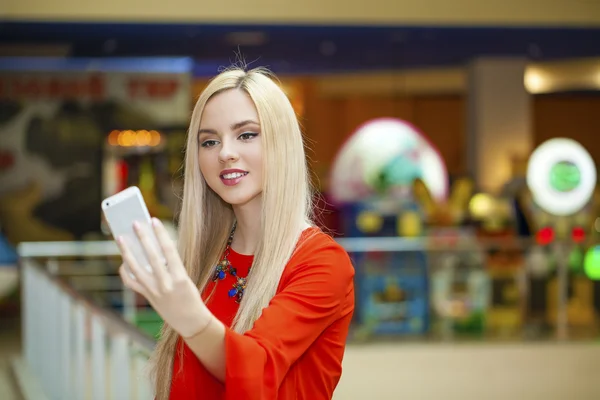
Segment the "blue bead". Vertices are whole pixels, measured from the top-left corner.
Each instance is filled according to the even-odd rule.
[[[230,289],[228,293],[228,296],[231,297],[235,296],[237,293],[237,289],[235,288],[231,289]]]
[[[220,278],[218,279],[222,279],[221,280],[225,278],[225,272],[223,271],[219,271],[218,277]]]

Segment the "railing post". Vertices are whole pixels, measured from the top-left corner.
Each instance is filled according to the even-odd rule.
[[[24,338],[23,343],[26,361],[32,370],[35,370],[35,350],[34,346],[35,340],[34,336],[35,328],[35,316],[34,314],[36,309],[35,298],[35,273],[34,268],[30,266],[30,259],[23,259],[22,266],[21,264],[23,310],[24,314],[22,318],[22,334]]]
[[[73,377],[73,389],[74,387],[73,399],[86,399],[86,390],[88,377],[87,370],[85,341],[86,327],[86,312],[84,306],[80,304],[75,305],[74,332],[74,339],[75,347]]]
[[[93,400],[106,400],[106,345],[105,328],[100,317],[92,315],[91,319],[92,339],[92,366],[91,370],[92,374],[92,396]]]
[[[55,318],[52,314],[51,296],[51,283],[45,275],[40,275],[40,289],[37,294],[37,304],[39,304],[40,316],[39,314],[40,325],[39,329],[36,333],[40,338],[39,342],[41,343],[39,364],[41,381],[44,391],[53,397],[55,394],[52,389],[52,374],[51,370],[52,366],[52,348],[57,343],[53,342],[52,326],[56,323]]]
[[[57,399],[61,397],[60,387],[61,377],[61,372],[58,366],[61,365],[61,357],[62,353],[61,348],[61,320],[59,304],[59,289],[48,280],[46,281],[47,290],[47,295],[45,300],[47,308],[45,318],[46,324],[45,335],[47,335],[48,347],[46,350],[46,363],[44,367],[46,370],[46,374],[48,381],[47,389],[51,398]]]
[[[149,380],[148,380],[146,367],[148,362],[147,358],[139,354],[135,354],[134,358],[136,390],[137,400],[149,400],[153,399],[152,391]]]
[[[111,380],[111,394],[113,400],[127,399],[131,399],[131,389],[130,385],[131,373],[131,367],[129,347],[129,340],[127,336],[123,334],[117,334],[112,338],[111,345],[111,360],[110,364]]]
[[[30,301],[30,317],[28,331],[29,329],[30,341],[30,357],[28,361],[32,370],[40,379],[40,384],[43,385],[42,368],[42,341],[43,337],[40,334],[42,327],[42,318],[43,310],[41,305],[42,301],[43,281],[42,275],[31,266],[29,270],[30,282],[30,291],[29,295]]]
[[[60,327],[61,325],[60,336],[61,344],[60,348],[61,354],[60,359],[61,361],[59,370],[62,375],[60,378],[60,392],[61,398],[72,398],[72,382],[71,378],[72,374],[72,353],[71,348],[72,344],[71,340],[72,332],[72,310],[71,301],[68,295],[62,291],[60,291],[59,299],[60,313]]]

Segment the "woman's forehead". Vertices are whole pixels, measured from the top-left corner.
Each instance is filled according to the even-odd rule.
[[[244,92],[240,90],[228,90],[212,97],[205,105],[200,122],[201,126],[217,124],[218,125],[230,126],[245,121],[251,121],[260,122],[257,110],[251,98]]]

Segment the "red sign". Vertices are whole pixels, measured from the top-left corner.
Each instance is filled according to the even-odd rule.
[[[62,99],[62,98],[99,100],[107,97],[107,76],[102,74],[93,74],[78,76],[24,76],[8,75],[0,77],[0,97],[15,99]],[[129,98],[138,98],[163,99],[173,97],[179,88],[179,82],[171,78],[138,77],[134,76],[124,80]]]

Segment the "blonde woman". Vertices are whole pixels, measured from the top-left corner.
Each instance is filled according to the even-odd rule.
[[[215,77],[200,96],[193,112],[187,140],[183,202],[180,220],[178,250],[159,221],[153,219],[153,227],[161,248],[153,248],[148,238],[151,233],[137,226],[137,233],[152,263],[153,273],[136,264],[122,240],[118,240],[125,262],[133,272],[134,280],[121,268],[121,276],[125,285],[146,297],[165,322],[153,359],[157,400],[222,399],[330,399],[339,380],[346,339],[354,307],[353,268],[346,252],[326,234],[312,224],[309,181],[301,132],[293,109],[287,97],[265,70],[230,69]]]

